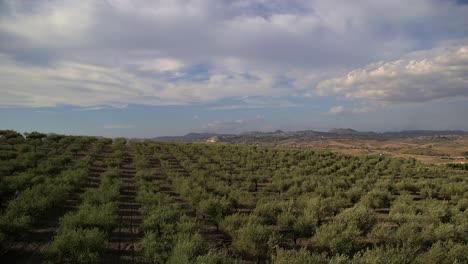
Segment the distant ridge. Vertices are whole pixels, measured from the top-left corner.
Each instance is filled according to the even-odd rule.
[[[408,138],[426,137],[457,136],[468,136],[468,132],[459,130],[443,130],[439,131],[433,130],[407,130],[395,132],[384,132],[380,133],[371,131],[363,132],[348,128],[334,128],[326,132],[316,131],[312,130],[294,131],[285,132],[281,130],[277,130],[273,132],[269,132],[251,131],[238,134],[197,133],[190,133],[183,136],[179,136],[157,137],[152,140],[162,141],[183,142],[205,142],[210,138],[217,137],[217,142],[248,144],[267,143],[276,143],[289,140],[306,141],[325,139],[365,139],[384,140]]]
[[[339,134],[354,134],[361,133],[357,131],[350,128],[333,128],[329,130],[328,133]]]
[[[209,133],[189,133],[183,136],[166,136],[153,138],[153,140],[161,141],[178,142],[198,142],[205,141],[209,138],[222,135],[223,134]]]

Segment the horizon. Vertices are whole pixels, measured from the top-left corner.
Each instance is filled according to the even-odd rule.
[[[49,131],[39,131],[35,130],[27,131],[20,131],[12,130],[24,135],[28,133],[37,132],[49,135],[81,136],[88,137],[98,137],[115,139],[118,138],[150,140],[161,138],[172,138],[170,137],[181,138],[187,136],[191,134],[200,135],[205,134],[209,134],[217,136],[238,136],[246,134],[255,133],[275,133],[279,131],[282,133],[312,132],[327,133],[333,133],[332,130],[351,130],[358,133],[374,133],[378,134],[393,133],[420,132],[459,132],[468,133],[468,130],[459,130],[455,129],[447,130],[427,130],[423,129],[411,130],[404,130],[382,131],[363,131],[354,129],[349,127],[347,128],[332,128],[328,130],[315,130],[311,129],[301,130],[281,130],[279,129],[271,131],[244,131],[236,133],[227,133],[205,132],[189,132],[184,134],[178,135],[168,135],[149,137],[122,137],[124,136],[107,137],[99,135],[75,134],[62,134]],[[8,129],[0,129],[1,130],[10,130]]]
[[[143,138],[184,135],[191,133],[237,134],[249,131],[271,132],[276,130],[291,131],[311,130],[327,131],[333,128],[351,128],[358,131],[391,132],[413,130],[468,130],[468,1],[452,0],[420,0],[411,3],[411,7],[394,1],[364,1],[357,3],[334,0],[257,1],[173,0],[44,1],[0,0],[0,129],[12,129],[22,133],[34,131],[49,133],[110,137]]]

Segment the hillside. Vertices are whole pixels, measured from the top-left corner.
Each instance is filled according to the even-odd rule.
[[[362,132],[351,129],[334,128],[326,132],[310,130],[285,132],[280,130],[272,132],[263,132],[255,131],[236,134],[197,133],[190,133],[184,136],[162,137],[157,137],[152,139],[159,141],[188,142],[201,142],[211,137],[216,136],[219,138],[219,142],[234,143],[234,144],[243,143],[255,144],[268,143],[273,143],[280,144],[286,141],[308,141],[328,139],[357,139],[380,140],[409,139],[409,138],[426,137],[463,136],[468,136],[468,132],[464,131],[454,130],[435,131],[429,130],[413,130],[394,132],[384,132],[380,133],[371,131],[367,132]]]
[[[421,130],[414,130],[394,132],[387,132],[379,133],[370,131],[364,132],[348,129],[337,128],[324,132],[310,130],[285,132],[280,130],[272,132],[259,132],[255,131],[238,134],[233,134],[191,133],[181,137],[165,137],[155,138],[156,141],[191,142],[204,142],[222,144],[239,144],[288,147],[299,148],[307,148],[336,151],[348,154],[368,154],[387,155],[399,157],[411,157],[427,163],[468,162],[468,132],[456,130],[439,131]]]

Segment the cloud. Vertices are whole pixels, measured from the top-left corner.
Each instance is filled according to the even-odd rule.
[[[0,30],[20,37],[27,41],[33,42],[37,45],[56,46],[63,46],[65,43],[69,45],[76,45],[83,40],[83,37],[92,25],[94,20],[93,11],[93,1],[72,1],[68,0],[62,1],[54,1],[47,5],[36,5],[22,1],[5,1],[5,5],[10,11],[8,15],[0,17]]]
[[[166,58],[160,58],[158,59],[157,59],[146,61],[139,63],[139,70],[144,71],[154,71],[159,72],[170,71],[174,71],[179,69],[185,65],[180,61],[174,59]]]
[[[200,132],[217,133],[222,133],[229,134],[234,133],[234,134],[243,132],[248,131],[270,131],[274,128],[271,125],[267,124],[264,115],[257,115],[254,117],[246,118],[228,121],[222,121],[218,120],[212,121],[195,130]]]
[[[96,106],[94,107],[90,107],[76,108],[71,110],[74,111],[79,111],[77,112],[84,111],[97,111],[101,110],[106,109],[106,107],[100,106]]]
[[[333,117],[342,116],[346,116],[348,117],[354,114],[365,113],[372,111],[370,110],[375,110],[375,108],[367,107],[359,107],[352,109],[347,109],[343,106],[339,105],[338,106],[334,106],[329,109],[328,111],[321,114],[323,116],[329,116]]]
[[[213,103],[228,99],[241,100],[246,97],[300,97],[312,93],[318,81],[378,60],[393,61],[412,51],[432,49],[445,41],[458,41],[466,36],[468,6],[451,1],[418,0],[409,6],[391,0],[377,1],[366,0],[358,2],[327,0],[279,0],[229,1],[207,0],[111,0],[105,1],[5,0],[1,3],[0,21],[0,105],[28,107],[67,105],[83,107],[117,106],[131,104],[154,105],[179,105]],[[268,107],[254,102],[245,102],[224,107],[233,109]],[[441,88],[447,86],[440,81]]]
[[[345,108],[342,106],[334,106],[330,108],[328,112],[324,113],[324,115],[328,115],[333,116],[341,114],[345,112]]]
[[[35,107],[54,106],[67,104],[81,107],[108,106],[118,107],[129,104],[152,105],[182,105],[215,101],[232,97],[253,97],[268,94],[272,96],[284,94],[283,88],[274,85],[275,80],[259,72],[255,78],[241,74],[222,70],[216,71],[204,80],[196,81],[182,79],[178,80],[172,80],[157,79],[127,71],[117,67],[107,67],[69,62],[63,62],[47,66],[23,65],[4,55],[0,57],[0,86],[6,88],[0,89],[0,104],[8,106],[30,106]]]
[[[218,120],[212,121],[204,125],[200,128],[198,130],[202,132],[215,133],[238,133],[244,131],[245,131],[245,127],[249,126],[248,121],[247,121],[243,119],[238,119],[240,120],[228,121],[220,121]]]
[[[233,104],[226,104],[215,106],[210,107],[210,109],[217,110],[225,110],[248,109],[253,109],[274,108],[284,108],[303,107],[303,104],[292,102],[292,101],[280,98],[264,98],[266,97],[258,98],[252,98],[248,97],[246,98],[242,98],[239,103]]]
[[[468,45],[443,49],[439,49],[415,54],[418,58],[409,57],[394,61],[381,62],[368,65],[363,68],[356,69],[341,77],[322,81],[317,86],[318,95],[338,95],[350,100],[355,100],[380,106],[385,106],[406,103],[421,103],[440,100],[468,99]],[[344,109],[334,107],[334,113]]]
[[[0,105],[42,107],[68,104],[83,107],[106,106],[120,107],[129,103],[142,104],[177,104],[176,100],[172,102],[168,97],[164,102],[157,96],[156,91],[151,86],[151,82],[147,82],[129,73],[116,69],[83,64],[69,63],[65,62],[47,67],[27,66],[17,64],[5,57],[0,58],[0,85],[5,88],[0,89]]]

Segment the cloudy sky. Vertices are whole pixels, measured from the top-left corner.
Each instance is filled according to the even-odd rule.
[[[137,0],[0,0],[0,129],[10,128],[18,130],[111,136],[146,137],[202,132],[236,133],[253,130],[269,131],[278,129],[289,130],[309,129],[324,130],[335,127],[349,127],[359,130],[391,131],[409,129],[468,129],[468,1],[446,0],[418,0],[406,1],[384,0]]]

